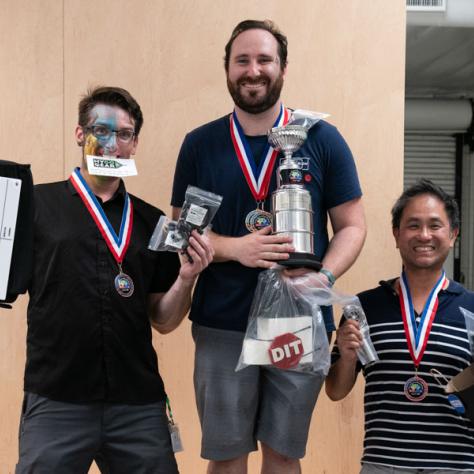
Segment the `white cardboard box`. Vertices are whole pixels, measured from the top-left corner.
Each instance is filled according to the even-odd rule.
[[[7,288],[9,278],[11,261],[18,210],[22,180],[12,178],[0,177],[0,300],[6,298]]]

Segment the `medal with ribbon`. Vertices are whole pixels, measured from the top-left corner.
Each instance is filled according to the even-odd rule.
[[[421,314],[419,323],[416,321],[414,308],[405,271],[400,278],[400,288],[399,297],[403,323],[409,352],[415,366],[415,375],[411,377],[405,382],[404,391],[406,397],[411,401],[417,402],[422,400],[428,395],[428,385],[426,381],[418,375],[418,367],[423,357],[429,337],[434,319],[438,308],[438,295],[441,290],[448,280],[447,280],[444,270],[430,293]]]
[[[272,225],[273,217],[271,213],[264,210],[264,203],[268,193],[271,177],[278,152],[267,144],[263,152],[259,166],[257,166],[248,142],[241,126],[238,120],[235,110],[230,118],[230,132],[235,151],[244,176],[254,198],[257,204],[257,208],[249,212],[245,219],[245,224],[250,233]],[[290,115],[289,111],[281,105],[280,112],[278,117],[272,128],[288,124]]]
[[[113,281],[117,292],[123,297],[131,297],[134,291],[134,286],[132,278],[123,272],[122,265],[124,258],[129,246],[133,223],[133,208],[131,200],[126,192],[119,234],[117,235],[98,200],[81,174],[79,168],[75,168],[69,179],[81,198],[84,204],[99,230],[109,249],[118,265],[119,272]]]

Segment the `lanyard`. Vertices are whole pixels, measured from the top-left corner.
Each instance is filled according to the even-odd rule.
[[[87,209],[94,221],[119,267],[121,266],[129,245],[133,224],[133,205],[127,192],[126,194],[119,234],[117,235],[113,228],[102,207],[80,172],[80,168],[75,168],[70,177],[70,181],[78,193]]]
[[[403,270],[400,280],[400,288],[399,297],[406,339],[410,354],[416,368],[418,367],[424,354],[438,306],[438,295],[447,280],[444,270],[430,293],[422,312],[419,324],[416,323],[414,308],[405,272]]]
[[[255,162],[250,147],[234,110],[230,118],[230,132],[235,151],[244,176],[254,198],[257,203],[265,200],[268,193],[269,185],[272,173],[278,152],[272,148],[268,143],[262,155],[263,157],[258,167]],[[281,105],[279,115],[272,128],[288,124],[290,114],[288,110]]]

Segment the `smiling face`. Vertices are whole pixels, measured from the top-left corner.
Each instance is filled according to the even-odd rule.
[[[404,265],[407,270],[414,270],[427,269],[437,271],[441,270],[450,250],[454,245],[459,229],[451,229],[449,219],[442,201],[431,194],[421,194],[412,198],[405,207],[402,214],[399,228],[393,228],[393,234]]]
[[[93,107],[89,115],[90,119],[86,127],[77,126],[76,131],[76,136],[77,142],[83,146],[84,151],[84,155],[90,154],[97,156],[111,156],[119,158],[127,158],[135,154],[138,141],[135,135],[130,136],[134,131],[134,121],[126,111],[117,106],[112,106],[99,104]]]
[[[249,113],[256,114],[263,112],[271,108],[279,99],[284,80],[286,69],[282,68],[278,52],[278,44],[275,38],[270,32],[260,29],[251,29],[243,32],[235,38],[231,49],[227,74],[227,86],[236,106]]]

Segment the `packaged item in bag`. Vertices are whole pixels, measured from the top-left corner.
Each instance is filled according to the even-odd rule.
[[[188,245],[189,238],[193,230],[197,230],[200,234],[209,226],[216,213],[219,208],[222,201],[222,196],[203,190],[193,186],[188,186],[186,191],[185,198],[178,221],[172,220],[165,216],[161,216],[157,224],[150,240],[148,248],[155,251],[185,251]]]
[[[289,278],[283,274],[283,269],[270,269],[260,273],[250,313],[242,350],[236,370],[240,370],[250,365],[259,365],[272,366],[280,369],[327,374],[330,364],[329,345],[325,326],[320,306],[341,302],[349,303],[352,298],[341,295],[323,283],[317,274],[312,273],[310,277],[306,276]]]

